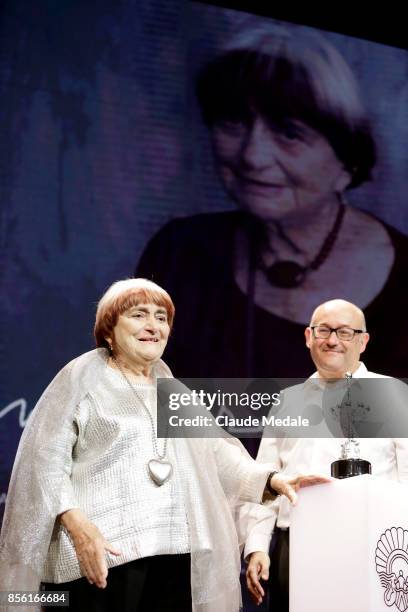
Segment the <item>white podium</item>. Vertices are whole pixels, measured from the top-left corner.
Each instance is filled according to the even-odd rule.
[[[290,534],[290,612],[405,612],[408,608],[408,485],[364,475],[304,489],[300,491],[298,504],[292,511]]]

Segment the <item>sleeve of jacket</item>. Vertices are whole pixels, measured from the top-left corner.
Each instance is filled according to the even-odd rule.
[[[239,441],[233,438],[213,438],[211,442],[216,462],[220,480],[227,497],[232,497],[242,502],[252,502],[262,504],[262,499],[268,476],[274,467],[270,464],[261,464],[253,460]]]
[[[73,508],[78,508],[79,506],[72,486],[71,477],[73,464],[72,453],[66,460],[64,464],[64,473],[61,491],[60,503],[58,515]],[[78,437],[78,431],[75,419],[72,424],[72,429],[70,433],[72,450],[73,449]]]

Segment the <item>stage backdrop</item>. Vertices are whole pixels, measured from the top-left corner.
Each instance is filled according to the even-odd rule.
[[[3,248],[2,252],[0,454],[0,513],[5,499],[11,467],[22,429],[42,390],[66,362],[93,347],[92,329],[97,299],[112,281],[133,275],[136,263],[152,235],[170,219],[195,213],[233,210],[215,176],[207,130],[203,124],[193,91],[196,72],[240,29],[277,24],[272,20],[203,4],[162,0],[85,3],[80,0],[25,2],[17,0],[4,5],[0,30],[0,67],[1,107],[0,176]],[[356,72],[373,123],[379,156],[373,180],[349,195],[354,205],[373,213],[404,233],[408,233],[407,203],[408,59],[406,51],[342,35],[322,33],[341,53]]]

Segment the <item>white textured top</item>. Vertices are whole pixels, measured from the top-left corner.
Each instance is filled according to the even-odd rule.
[[[171,478],[159,488],[150,478],[147,467],[148,461],[155,457],[152,441],[151,423],[145,410],[120,373],[106,366],[104,379],[78,406],[75,413],[72,434],[72,458],[66,469],[66,479],[59,512],[75,507],[80,508],[97,527],[108,541],[123,553],[120,557],[107,554],[108,567],[119,565],[134,559],[155,555],[185,553],[190,551],[187,519],[171,438],[168,442],[166,458],[173,463],[174,469]],[[73,545],[66,530],[56,521],[45,568],[44,580],[56,583],[69,581],[82,577]],[[154,386],[134,384],[135,388],[156,421],[156,390]],[[164,439],[158,439],[157,444],[160,452],[163,447]]]

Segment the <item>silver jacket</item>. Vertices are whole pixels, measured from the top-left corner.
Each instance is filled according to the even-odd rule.
[[[98,349],[78,357],[64,367],[46,389],[30,416],[20,442],[9,487],[0,540],[0,590],[38,590],[40,582],[44,577],[44,567],[50,556],[50,543],[58,514],[74,490],[69,491],[69,464],[74,463],[73,446],[77,433],[72,427],[80,404],[97,390],[105,379],[108,356],[106,349]],[[191,581],[193,612],[236,612],[240,605],[240,596],[238,535],[233,520],[238,503],[247,501],[260,502],[268,473],[274,468],[270,465],[259,465],[250,458],[240,443],[228,435],[216,439],[195,438],[178,438],[172,446],[175,459],[174,467],[181,486],[184,506],[186,510],[191,558]],[[171,372],[162,360],[154,364],[154,377],[171,377]],[[34,607],[21,606],[20,611],[33,612]],[[8,612],[9,606],[0,606],[2,612]],[[107,442],[108,448],[114,439],[113,435]]]
[[[79,507],[99,529],[109,543],[122,552],[120,556],[108,555],[108,568],[138,558],[163,554],[189,553],[189,541],[187,520],[179,479],[179,470],[175,468],[172,476],[162,487],[157,487],[148,475],[147,462],[154,457],[151,425],[145,409],[137,399],[120,373],[107,367],[103,378],[97,388],[89,393],[77,408],[72,426],[72,456],[67,458],[65,465],[66,477],[64,484],[60,512]],[[81,572],[72,542],[66,530],[56,521],[43,577],[46,582],[67,582],[81,577]],[[156,390],[154,386],[144,385],[134,385],[138,394],[156,421]],[[166,457],[174,466],[175,458],[170,439]],[[159,439],[158,444],[160,450],[164,440]]]

